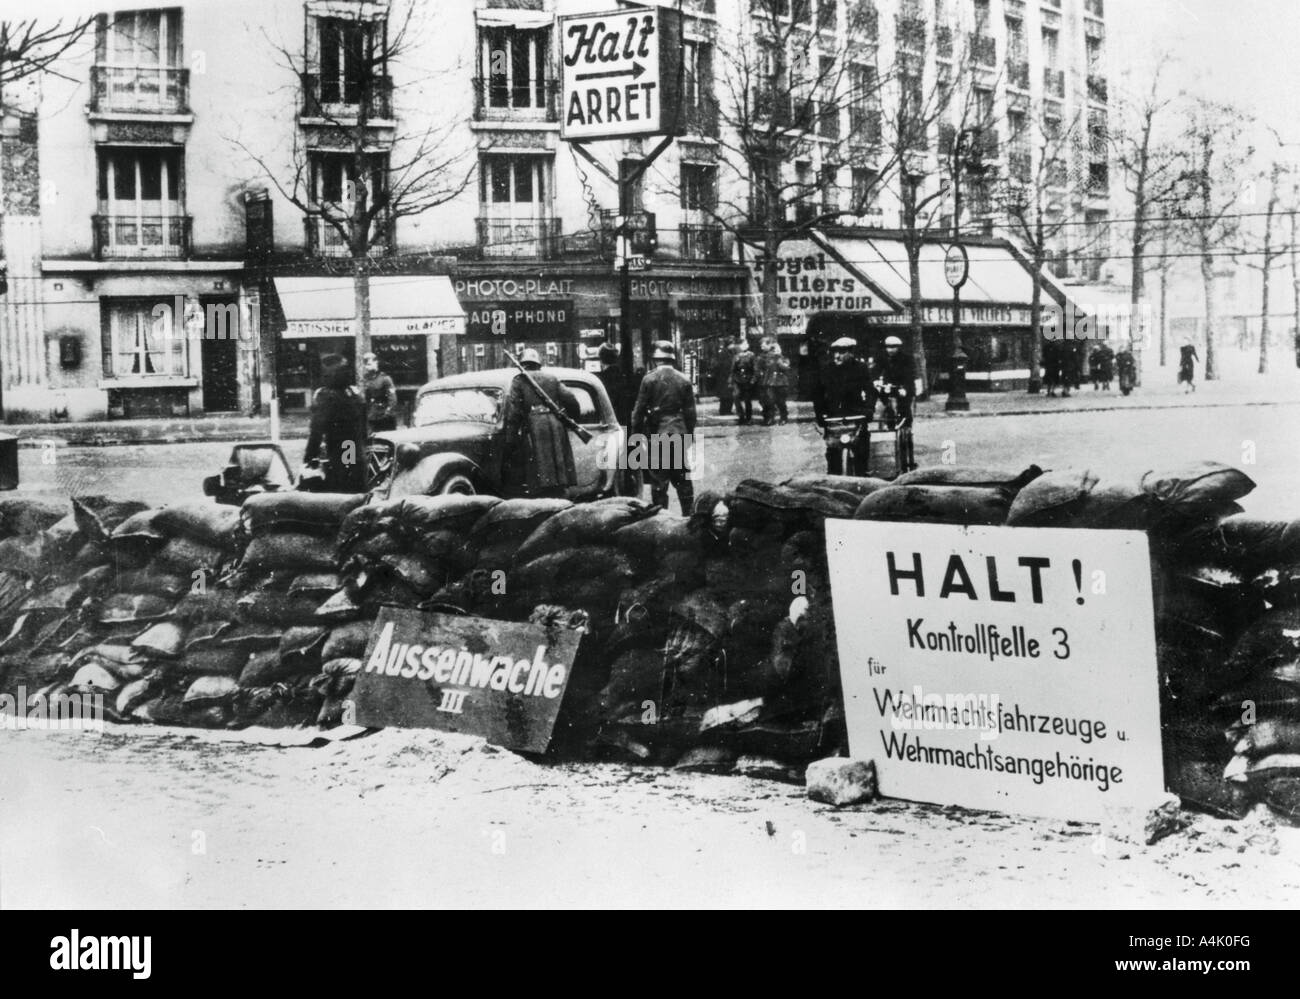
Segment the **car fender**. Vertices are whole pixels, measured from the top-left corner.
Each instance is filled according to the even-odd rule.
[[[412,495],[426,495],[445,474],[455,471],[465,474],[475,482],[476,488],[485,485],[484,476],[479,465],[464,455],[456,452],[446,452],[426,456],[409,469],[396,472],[387,498],[391,499]]]

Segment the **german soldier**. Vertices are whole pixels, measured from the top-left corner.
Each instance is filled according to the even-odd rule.
[[[668,488],[670,484],[675,488],[683,515],[690,515],[693,508],[693,484],[690,478],[690,448],[696,425],[696,409],[691,381],[673,366],[677,353],[670,342],[660,341],[655,346],[653,357],[656,367],[642,379],[632,417],[631,432],[642,436],[633,442],[633,449],[644,441],[649,445],[650,466],[647,470],[653,503],[666,508],[668,504]],[[653,434],[653,442],[646,441]]]

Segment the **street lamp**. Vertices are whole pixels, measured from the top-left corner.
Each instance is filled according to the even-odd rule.
[[[962,128],[955,135],[952,148],[951,176],[954,199],[952,234],[953,242],[945,258],[945,276],[953,290],[952,323],[952,351],[950,357],[948,396],[945,405],[945,411],[966,411],[970,408],[965,389],[965,370],[968,357],[963,348],[960,329],[960,289],[967,279],[969,270],[969,257],[960,242],[961,181],[963,169],[967,166],[965,156],[969,139],[980,134],[978,129]],[[972,173],[982,172],[978,144],[972,154],[969,166]]]

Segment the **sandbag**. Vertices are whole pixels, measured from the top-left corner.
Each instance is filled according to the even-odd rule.
[[[158,569],[189,575],[197,571],[213,571],[220,565],[226,554],[221,548],[185,537],[174,537],[169,539],[157,553],[150,564]]]
[[[1006,521],[1011,501],[1010,492],[1000,487],[926,486],[892,486],[875,491],[864,499],[853,515],[854,519],[937,523],[967,525],[999,525]]]
[[[130,716],[134,709],[152,697],[162,688],[159,677],[154,674],[150,674],[122,685],[115,695],[114,706],[118,714],[125,718]]]
[[[330,622],[342,622],[349,621],[359,616],[364,612],[360,604],[355,601],[351,593],[346,589],[340,589],[319,605],[314,616],[316,620],[323,623]]]
[[[863,498],[878,489],[891,484],[889,480],[877,478],[823,474],[803,474],[786,479],[782,484],[798,490],[816,490],[851,493]]]
[[[0,567],[7,571],[21,573],[33,577],[43,577],[53,568],[46,554],[46,540],[43,534],[29,536],[11,537],[0,540]]]
[[[409,496],[395,501],[392,514],[402,535],[412,540],[431,531],[448,531],[457,532],[466,537],[478,521],[489,511],[502,501],[499,497],[480,495]]]
[[[365,651],[373,625],[371,621],[357,621],[336,626],[331,629],[328,637],[321,651],[322,660],[327,661],[346,658],[361,657]]]
[[[1141,477],[1140,485],[1143,492],[1152,497],[1167,511],[1187,520],[1199,519],[1245,496],[1255,488],[1255,483],[1241,471],[1221,463],[1210,461],[1197,461],[1181,465],[1149,471]]]
[[[352,545],[377,534],[386,533],[394,522],[391,512],[384,512],[389,504],[371,503],[356,507],[346,514],[337,530],[337,543],[341,551],[349,549]]]
[[[507,576],[507,590],[514,588],[537,597],[537,603],[544,597],[551,597],[544,602],[564,603],[566,596],[581,587],[585,591],[589,584],[609,589],[609,597],[616,601],[622,591],[636,575],[627,554],[609,545],[587,545],[564,551],[559,551],[537,557],[516,566]]]
[[[690,529],[690,519],[663,512],[634,523],[613,532],[613,544],[640,563],[652,563],[670,552],[693,552],[699,555],[701,546],[699,536]]]
[[[114,624],[134,622],[150,622],[163,619],[169,616],[174,605],[169,599],[151,594],[138,594],[120,593],[109,596],[100,607],[98,619],[101,624]]]
[[[106,542],[120,525],[128,519],[149,509],[146,504],[136,501],[120,501],[98,496],[75,496],[71,498],[72,514],[80,532],[88,541]]]
[[[1087,469],[1066,469],[1047,472],[1031,481],[1020,490],[1011,503],[1005,521],[1010,526],[1044,527],[1061,526],[1072,526],[1076,517],[1081,514],[1088,497],[1099,480],[1098,475]]]
[[[238,678],[248,663],[251,655],[259,655],[263,653],[251,653],[241,648],[213,646],[185,652],[183,656],[178,662],[178,668],[187,675],[217,675]],[[269,654],[278,661],[278,651],[272,649]]]
[[[27,536],[34,535],[46,530],[70,513],[67,500],[35,496],[9,496],[0,498],[0,537]]]
[[[68,565],[70,571],[76,573],[83,573],[97,567],[111,563],[126,568],[130,568],[126,560],[115,560],[113,551],[108,544],[102,543],[87,542],[80,547],[72,558]],[[140,566],[147,563],[147,555],[139,561]]]
[[[156,521],[163,510],[155,508],[142,510],[126,518],[114,528],[108,540],[115,545],[134,540],[143,540],[160,544],[166,540],[168,535]]]
[[[187,688],[183,698],[183,703],[188,710],[205,707],[212,705],[228,703],[233,696],[237,687],[236,681],[226,676],[200,676],[193,680]]]
[[[569,500],[558,498],[510,499],[493,506],[475,524],[469,534],[469,543],[477,553],[477,564],[482,567],[495,568],[507,566],[523,543],[541,524],[552,516],[573,506]]]
[[[139,721],[160,725],[180,725],[188,722],[188,717],[183,699],[184,695],[179,693],[173,693],[146,700],[133,709],[132,716]]]
[[[239,515],[248,534],[254,538],[271,531],[304,534],[335,536],[347,516],[365,503],[365,495],[355,494],[288,491],[256,494],[247,498],[240,509]]]
[[[425,555],[407,554],[384,555],[379,563],[419,596],[426,597],[445,586],[448,581],[449,573],[445,565]]]
[[[185,594],[175,606],[174,617],[189,622],[212,621],[229,622],[235,620],[238,612],[238,601],[241,595],[233,590],[206,588],[200,591],[191,590]]]
[[[1222,517],[1205,538],[1207,557],[1219,563],[1249,573],[1262,571],[1275,566],[1300,563],[1300,521],[1269,520],[1242,513]]]
[[[169,536],[187,538],[224,550],[233,549],[237,543],[236,535],[240,525],[240,508],[228,505],[205,502],[191,502],[165,507],[159,510],[154,522],[156,526]]]
[[[1300,720],[1271,717],[1264,717],[1249,725],[1239,724],[1229,731],[1229,738],[1234,739],[1233,752],[1239,755],[1258,757],[1281,753],[1300,754]]]
[[[44,551],[50,556],[58,559],[62,562],[73,557],[86,540],[72,514],[68,514],[42,532]]]
[[[258,623],[244,623],[235,625],[224,631],[216,641],[217,647],[235,648],[248,652],[258,651],[270,648],[277,648],[281,645],[282,630],[276,626]]]
[[[852,517],[860,501],[857,493],[798,488],[787,485],[772,485],[752,478],[741,481],[725,500],[729,510],[731,524],[738,527],[761,529],[773,521],[801,528],[820,525],[827,517],[847,519]]]
[[[1300,608],[1275,608],[1261,616],[1242,631],[1233,647],[1227,666],[1234,671],[1247,671],[1253,674],[1260,674],[1272,668],[1300,662]]]
[[[193,650],[218,646],[221,637],[235,627],[232,621],[216,619],[195,621],[188,628],[184,649],[187,653]]]
[[[193,580],[191,576],[170,571],[170,567],[157,563],[151,563],[147,568],[128,570],[119,574],[117,578],[117,588],[123,592],[148,593],[178,601],[191,591]]]
[[[285,631],[279,644],[280,659],[285,668],[295,673],[314,668],[321,662],[321,652],[330,634],[330,630],[324,627],[294,626]]]
[[[68,684],[68,688],[75,693],[90,695],[112,695],[122,684],[119,678],[98,663],[90,662],[79,667]]]
[[[293,665],[285,665],[281,660],[278,650],[264,650],[250,655],[238,677],[239,686],[244,689],[265,687],[294,676],[299,670]]]
[[[79,602],[79,592],[76,584],[67,584],[62,586],[40,589],[33,593],[17,607],[19,613],[42,610],[50,610],[61,611],[71,609]]]
[[[186,630],[175,621],[162,621],[151,626],[131,642],[133,647],[148,655],[172,658],[180,655],[185,646]]]
[[[321,667],[321,681],[314,686],[327,698],[342,698],[351,693],[357,675],[361,672],[363,665],[361,658],[349,657],[326,660]]]
[[[243,622],[260,622],[282,626],[314,624],[319,602],[309,597],[302,597],[279,593],[262,591],[246,594],[237,601],[237,619]]]
[[[650,701],[661,709],[664,693],[666,664],[663,650],[633,647],[626,649],[612,663],[609,681],[596,697],[596,705],[606,720],[618,720],[627,714],[642,715],[644,701]]]
[[[462,571],[472,567],[476,564],[478,554],[464,531],[440,527],[435,529],[416,534],[408,537],[404,535],[403,550],[416,552]]]
[[[241,565],[253,570],[293,569],[302,572],[333,572],[336,567],[333,544],[325,538],[297,532],[265,533],[255,537],[245,551]]]
[[[295,596],[308,596],[320,601],[326,599],[340,588],[341,582],[338,573],[300,573],[295,576],[288,588],[288,594]]]
[[[574,549],[584,546],[610,545],[615,531],[653,514],[655,508],[639,500],[627,497],[612,497],[590,503],[578,505],[559,511],[545,521],[523,542],[515,556],[515,564],[519,565],[555,552]]]
[[[944,465],[921,467],[905,473],[894,479],[892,485],[936,485],[1007,489],[1014,494],[1043,474],[1043,469],[1034,464],[1019,472],[980,466]]]

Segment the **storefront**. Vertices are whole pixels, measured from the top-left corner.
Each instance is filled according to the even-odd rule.
[[[371,344],[383,370],[392,377],[403,405],[409,404],[420,387],[440,374],[439,355],[444,349],[444,337],[454,344],[466,330],[466,317],[445,275],[372,276],[370,278]],[[322,357],[338,353],[350,359],[356,354],[352,319],[355,310],[354,283],[350,277],[277,277],[273,282],[285,323],[276,357],[278,386],[283,409],[308,408],[315,389],[321,386]]]
[[[503,351],[533,347],[548,364],[569,367],[593,367],[601,342],[619,342],[621,323],[621,276],[611,264],[558,264],[543,271],[466,263],[456,271],[451,285],[467,316],[466,335],[453,351],[445,352],[446,373],[494,368],[508,364]],[[646,367],[654,340],[671,340],[679,346],[682,370],[699,380],[711,344],[732,336],[739,330],[740,270],[730,265],[705,269],[666,264],[632,274],[629,284],[629,318],[634,368]]]

